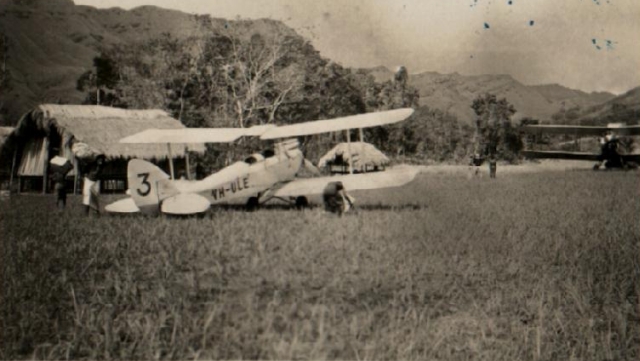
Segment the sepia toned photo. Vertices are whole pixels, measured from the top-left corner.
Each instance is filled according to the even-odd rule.
[[[640,349],[640,1],[627,0],[0,0],[0,359],[95,360],[638,360]]]

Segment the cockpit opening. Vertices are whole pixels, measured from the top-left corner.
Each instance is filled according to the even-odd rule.
[[[261,154],[265,159],[268,158],[272,157],[276,154],[275,153],[273,149],[266,149],[262,151]]]
[[[258,153],[255,153],[245,159],[244,162],[248,164],[253,164],[264,160],[265,158],[264,156]]]

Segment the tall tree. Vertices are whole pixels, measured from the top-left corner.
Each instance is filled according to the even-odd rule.
[[[409,84],[409,75],[406,67],[400,66],[391,80],[381,83],[375,83],[371,75],[358,74],[358,79],[363,90],[363,97],[367,106],[367,111],[378,111],[395,109],[407,107],[418,108],[419,94],[417,89]],[[406,140],[413,137],[414,130],[407,120],[397,125],[386,127],[378,127],[365,131],[366,138],[382,149],[397,154],[412,153],[413,146],[409,144]]]
[[[512,160],[520,150],[516,140],[517,136],[511,123],[511,117],[517,111],[505,98],[499,99],[493,94],[487,93],[479,96],[474,100],[471,106],[477,116],[476,123],[476,134],[474,142],[474,153],[492,158],[499,157],[505,159]]]
[[[126,107],[120,101],[115,92],[116,87],[119,81],[117,66],[114,60],[104,53],[93,58],[93,69],[87,71],[79,77],[76,83],[77,90],[88,92],[84,104],[91,104]]]

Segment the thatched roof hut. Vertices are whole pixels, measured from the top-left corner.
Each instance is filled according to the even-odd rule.
[[[353,170],[359,172],[365,172],[377,169],[383,168],[388,165],[390,161],[383,153],[370,143],[360,142],[354,142],[350,143],[341,143],[337,145],[322,157],[318,163],[318,167],[349,166],[349,149],[353,162]]]
[[[167,145],[163,144],[121,144],[118,140],[150,128],[167,129],[185,128],[180,122],[161,110],[131,110],[101,106],[85,105],[63,105],[45,104],[37,107],[23,116],[16,127],[14,135],[20,138],[30,137],[35,133],[49,134],[51,130],[55,130],[62,139],[62,146],[70,146],[75,142],[84,142],[104,155],[108,158],[127,158],[164,159],[168,157]],[[204,152],[205,148],[203,144],[190,144],[189,151]],[[185,155],[184,147],[174,147],[172,155],[181,157]]]
[[[166,161],[169,157],[169,150],[166,144],[127,144],[119,143],[120,139],[151,128],[164,129],[179,129],[185,126],[162,110],[132,110],[90,105],[62,105],[46,104],[38,106],[22,117],[2,148],[4,153],[12,153],[12,173],[20,177],[44,177],[42,187],[46,190],[48,160],[57,155],[65,157],[75,163],[75,157],[72,151],[73,144],[84,143],[97,154],[104,154],[108,162],[105,171],[112,179],[126,177],[126,160],[130,158],[141,158],[155,162]],[[186,156],[185,146],[190,151],[202,153],[206,150],[204,144],[186,144],[182,146],[173,144],[171,148],[171,158],[182,158]],[[70,174],[77,175],[76,169]]]

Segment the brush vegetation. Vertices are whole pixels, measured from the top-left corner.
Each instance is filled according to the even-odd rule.
[[[459,174],[423,176],[403,189],[355,194],[361,208],[355,213],[339,217],[324,213],[319,207],[301,212],[273,207],[252,212],[216,209],[201,218],[84,216],[74,196],[65,212],[55,211],[53,196],[18,196],[2,200],[0,215],[2,281],[1,306],[1,359],[353,359],[626,360],[639,358],[640,204],[637,172],[546,172],[470,180]]]

